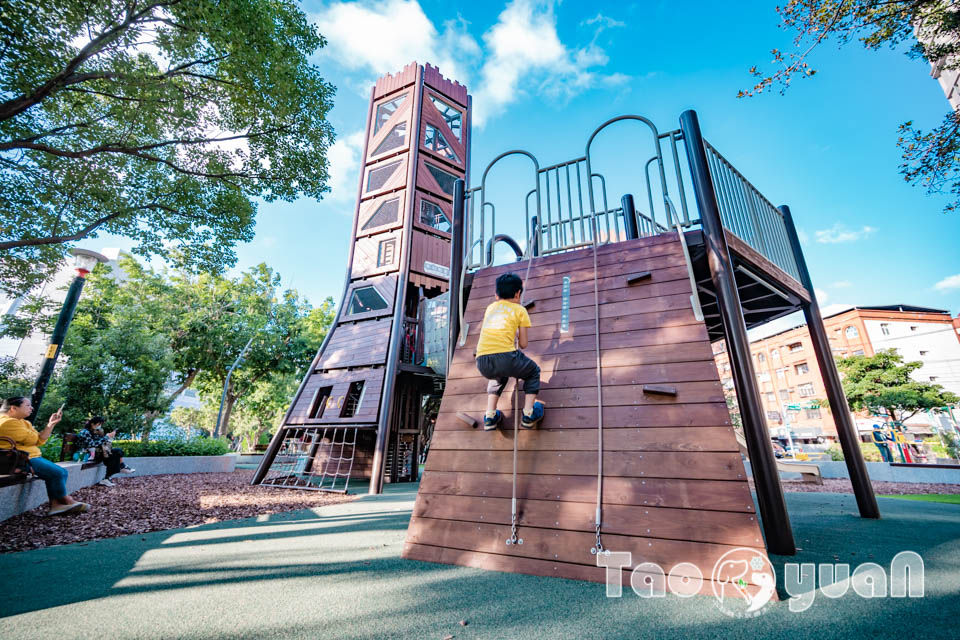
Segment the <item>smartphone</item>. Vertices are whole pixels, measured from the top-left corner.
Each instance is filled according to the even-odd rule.
[[[58,410],[58,413],[62,413],[63,410],[65,406],[65,404],[64,402]]]

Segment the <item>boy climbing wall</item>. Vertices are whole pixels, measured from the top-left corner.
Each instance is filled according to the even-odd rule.
[[[522,379],[525,398],[521,426],[528,429],[536,427],[544,417],[544,405],[536,400],[540,387],[540,367],[519,350],[527,346],[527,328],[532,325],[526,309],[520,303],[523,283],[520,277],[511,272],[498,277],[496,281],[496,301],[490,304],[486,309],[477,347],[476,356],[477,367],[481,374],[489,380],[486,412],[484,418],[484,431],[496,430],[502,420],[502,414],[497,407],[498,401],[510,377]]]

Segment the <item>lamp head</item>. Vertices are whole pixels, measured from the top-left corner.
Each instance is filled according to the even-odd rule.
[[[84,276],[93,270],[98,262],[103,263],[108,261],[107,257],[97,252],[91,250],[78,248],[72,248],[69,252],[74,258],[74,266],[77,270],[80,276]]]

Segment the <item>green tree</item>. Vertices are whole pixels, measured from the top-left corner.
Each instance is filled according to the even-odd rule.
[[[904,362],[902,356],[892,349],[878,351],[874,356],[855,356],[837,359],[837,366],[843,374],[843,388],[851,409],[858,410],[865,409],[886,414],[893,421],[903,422],[921,411],[931,409],[936,410],[960,400],[957,395],[944,390],[941,385],[915,381],[910,375],[922,366],[922,361]]]
[[[940,65],[943,70],[960,69],[960,16],[955,3],[948,0],[790,0],[777,8],[784,29],[794,32],[794,51],[785,53],[778,49],[771,50],[776,71],[769,73],[754,66],[749,70],[756,80],[752,89],[739,91],[738,97],[754,96],[776,86],[783,94],[795,78],[810,78],[818,72],[807,61],[818,45],[832,39],[843,45],[858,39],[866,49],[896,48],[908,42],[907,55]],[[939,126],[925,133],[913,127],[912,120],[901,124],[897,143],[902,151],[901,173],[906,181],[926,187],[929,193],[950,193],[954,200],[945,207],[947,211],[955,210],[960,203],[960,111],[949,111]]]
[[[135,253],[146,257],[178,247],[183,265],[216,273],[235,262],[234,245],[252,238],[257,200],[291,200],[302,195],[319,198],[328,188],[326,152],[334,138],[326,118],[335,90],[308,60],[325,42],[293,0],[105,0],[90,3],[85,0],[6,0],[0,10],[0,206],[0,288],[18,294],[48,277],[62,260],[70,243],[106,232],[136,239]]]

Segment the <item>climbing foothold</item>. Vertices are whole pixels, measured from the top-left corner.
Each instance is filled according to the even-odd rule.
[[[536,300],[531,300],[523,303],[524,308],[528,310],[533,309],[536,303]]]
[[[456,417],[461,421],[465,423],[473,428],[477,428],[478,424],[479,424],[477,419],[464,412],[457,412]]]
[[[509,539],[509,537],[506,541],[506,545],[508,546],[512,545],[512,539]]]
[[[676,397],[677,393],[676,387],[664,385],[643,385],[643,393],[670,396]]]
[[[523,544],[523,540],[524,539],[520,538],[517,541],[518,546]]]
[[[652,273],[650,271],[642,272],[627,276],[626,281],[628,285],[631,285],[639,283],[649,279],[652,277]]]

